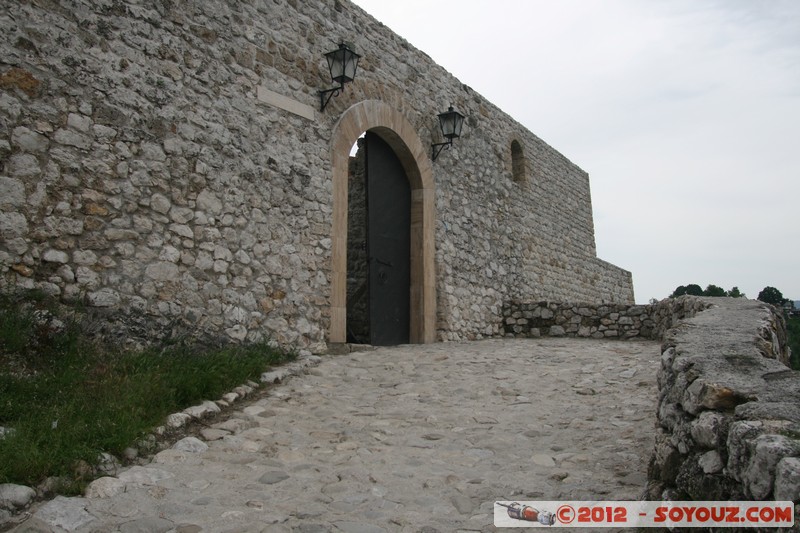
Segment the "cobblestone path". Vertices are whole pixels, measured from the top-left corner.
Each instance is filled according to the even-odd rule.
[[[68,531],[286,532],[492,531],[495,500],[603,500],[638,499],[646,483],[646,465],[652,449],[659,345],[654,342],[550,339],[502,340],[393,347],[329,357],[308,372],[270,389],[265,395],[203,431],[204,444],[191,440],[156,455],[150,464],[130,468],[96,486],[90,498],[60,498],[40,506],[18,531]]]

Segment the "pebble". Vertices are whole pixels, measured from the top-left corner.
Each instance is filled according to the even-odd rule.
[[[261,483],[270,485],[275,484],[290,478],[290,476],[286,472],[277,471],[269,472],[264,474],[257,480]]]
[[[195,437],[187,437],[180,440],[173,445],[171,449],[193,453],[201,453],[207,450],[208,446],[206,443]]]
[[[77,531],[90,524],[96,522],[96,518],[86,510],[88,500],[81,498],[67,498],[62,496],[58,496],[43,505],[36,513],[36,517],[43,522],[58,528],[68,531]]]
[[[551,456],[543,454],[534,454],[531,459],[534,464],[541,466],[550,467],[555,466],[555,462]]]
[[[207,441],[213,441],[221,439],[225,436],[230,434],[230,432],[222,429],[204,428],[206,429],[201,430],[200,433],[203,439]]]
[[[115,477],[101,477],[90,483],[85,492],[86,497],[90,499],[95,499],[110,498],[124,491],[126,486],[125,482]]]
[[[122,524],[119,528],[120,533],[165,533],[173,529],[175,525],[174,523],[168,520],[156,517],[146,517]]]
[[[392,347],[322,358],[316,373],[301,373],[257,393],[248,390],[246,404],[222,413],[230,418],[203,429],[199,437],[187,437],[156,456],[158,463],[134,467],[91,483],[85,498],[61,498],[31,507],[28,523],[38,531],[173,531],[187,533],[206,531],[343,531],[356,532],[493,530],[492,502],[498,500],[636,500],[645,488],[647,464],[653,448],[656,389],[655,377],[661,356],[658,342],[544,338],[532,340],[505,339]],[[573,387],[589,364],[597,365],[591,377],[594,396],[577,395]],[[644,387],[618,377],[632,368]],[[631,425],[636,431],[620,430],[612,421]],[[72,516],[68,530],[56,516]],[[531,403],[517,402],[524,395]]]
[[[36,491],[29,487],[15,484],[5,483],[0,484],[0,509],[5,508],[11,510],[25,507],[36,497]]]

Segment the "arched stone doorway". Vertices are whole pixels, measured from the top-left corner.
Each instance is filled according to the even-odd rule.
[[[329,342],[333,344],[346,342],[346,327],[348,180],[348,172],[350,149],[362,133],[370,131],[378,135],[391,147],[403,166],[411,188],[410,269],[410,306],[409,335],[411,343],[427,343],[435,341],[436,308],[434,255],[435,251],[435,191],[431,165],[427,150],[409,121],[399,112],[382,102],[369,99],[354,105],[345,112],[334,127],[331,152],[333,176],[331,311]]]

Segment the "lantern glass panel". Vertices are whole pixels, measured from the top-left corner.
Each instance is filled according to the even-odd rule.
[[[349,50],[347,52],[344,63],[344,70],[343,75],[346,79],[343,81],[349,82],[353,81],[355,77],[358,64],[358,61],[360,56]]]
[[[439,118],[443,136],[449,139],[456,138],[460,136],[463,125],[464,116],[453,110],[452,105],[447,112],[439,114]]]
[[[456,112],[454,118],[454,124],[453,133],[455,137],[460,137],[462,129],[464,120],[464,116]]]
[[[326,57],[332,80],[339,81],[343,74],[344,70],[343,55],[340,49],[326,54]]]
[[[353,81],[355,77],[358,61],[360,56],[342,43],[337,50],[327,53],[326,56],[332,80],[337,83],[342,84]]]

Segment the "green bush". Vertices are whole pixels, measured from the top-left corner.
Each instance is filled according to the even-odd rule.
[[[64,477],[61,491],[68,494],[79,492],[91,480],[75,476],[75,466],[81,460],[95,465],[100,453],[106,452],[116,456],[161,423],[167,415],[205,400],[215,399],[248,380],[255,380],[269,367],[292,359],[295,355],[271,348],[266,343],[207,350],[200,347],[182,344],[129,353],[101,347],[82,337],[76,320],[58,316],[45,300],[4,297],[0,302],[0,426],[14,430],[0,439],[0,483],[17,483],[35,486],[48,477]]]

